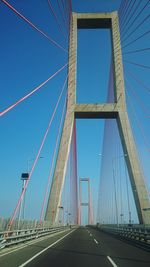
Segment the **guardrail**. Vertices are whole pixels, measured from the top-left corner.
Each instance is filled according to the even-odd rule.
[[[51,227],[30,229],[15,230],[11,231],[6,231],[0,232],[0,249],[1,249],[14,245],[18,245],[16,244],[22,243],[44,236],[54,233],[69,229],[71,227],[67,226],[62,226],[58,227]]]
[[[98,229],[108,233],[124,239],[132,241],[132,243],[142,246],[149,249],[150,251],[150,226],[140,225],[118,225],[120,226],[112,225],[100,225],[95,227],[98,228]]]

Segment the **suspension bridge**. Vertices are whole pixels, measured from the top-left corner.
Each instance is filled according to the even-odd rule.
[[[1,193],[0,200],[1,204],[0,225],[0,265],[11,267],[60,265],[65,266],[150,266],[150,184],[149,180],[150,148],[149,138],[150,126],[149,96],[150,88],[149,67],[150,53],[149,42],[150,0],[124,0],[113,3],[105,4],[100,1],[86,9],[86,2],[84,9],[80,9],[77,2],[69,0],[46,1],[28,2],[24,1],[20,2],[1,0],[0,5],[2,32],[1,54],[2,70],[1,84],[3,88],[0,114],[1,120]]]

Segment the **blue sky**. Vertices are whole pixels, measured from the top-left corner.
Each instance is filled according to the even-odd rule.
[[[1,140],[0,166],[1,171],[0,216],[7,217],[11,215],[17,201],[21,188],[21,183],[20,179],[21,173],[27,171],[27,163],[29,159],[32,166],[32,160],[35,156],[47,126],[65,79],[67,70],[64,70],[42,88],[39,91],[2,117],[0,126]],[[1,91],[0,110],[4,109],[29,92],[35,87],[44,81],[67,62],[69,56],[65,52],[52,45],[51,43],[18,17],[0,1],[0,19],[1,31],[0,54]],[[105,102],[107,94],[110,57],[109,31],[103,31],[99,32],[95,31],[84,30],[78,32],[78,60],[77,83],[77,102]],[[77,121],[77,144],[78,166],[78,177],[90,177],[92,186],[94,203],[95,207],[97,204],[100,170],[100,160],[99,153],[102,153],[102,141],[104,121],[94,120]],[[40,158],[28,188],[26,204],[26,214],[28,218],[38,218],[39,215],[49,170],[49,166],[51,159],[62,109],[63,99],[60,106],[44,147],[41,154],[45,158],[41,159]],[[29,0],[15,1],[9,0],[10,3],[36,25],[63,46],[67,48],[67,44],[63,36],[60,32],[56,24],[48,6],[47,1],[39,0]],[[73,3],[73,10],[79,12],[109,12],[118,9],[121,1],[99,0],[93,0],[82,1],[75,0]],[[89,69],[88,63],[91,62],[90,75],[88,75]],[[58,12],[59,20],[63,23],[60,15]],[[52,1],[55,7],[57,1]],[[98,52],[89,53],[93,50]],[[90,41],[95,38],[95,42]],[[101,46],[101,50],[97,49]]]

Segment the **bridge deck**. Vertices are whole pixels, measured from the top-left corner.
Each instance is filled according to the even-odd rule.
[[[90,228],[80,228],[69,232],[69,235],[65,236],[68,232],[61,233],[29,245],[21,249],[8,254],[4,256],[0,255],[0,266],[7,267],[5,266],[17,267],[21,267],[26,266],[30,267],[51,266],[78,267],[82,266],[91,267],[100,267],[98,266],[107,267],[115,266],[122,267],[146,267],[150,266],[150,253],[126,243],[116,239],[106,234]]]

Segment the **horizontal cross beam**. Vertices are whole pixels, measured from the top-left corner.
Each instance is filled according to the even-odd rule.
[[[89,203],[81,203],[81,206],[89,206]]]
[[[76,104],[75,107],[75,111],[74,109],[75,114],[75,118],[77,119],[81,119],[102,118],[117,118],[118,114],[118,108],[116,103],[108,103],[104,104]]]

